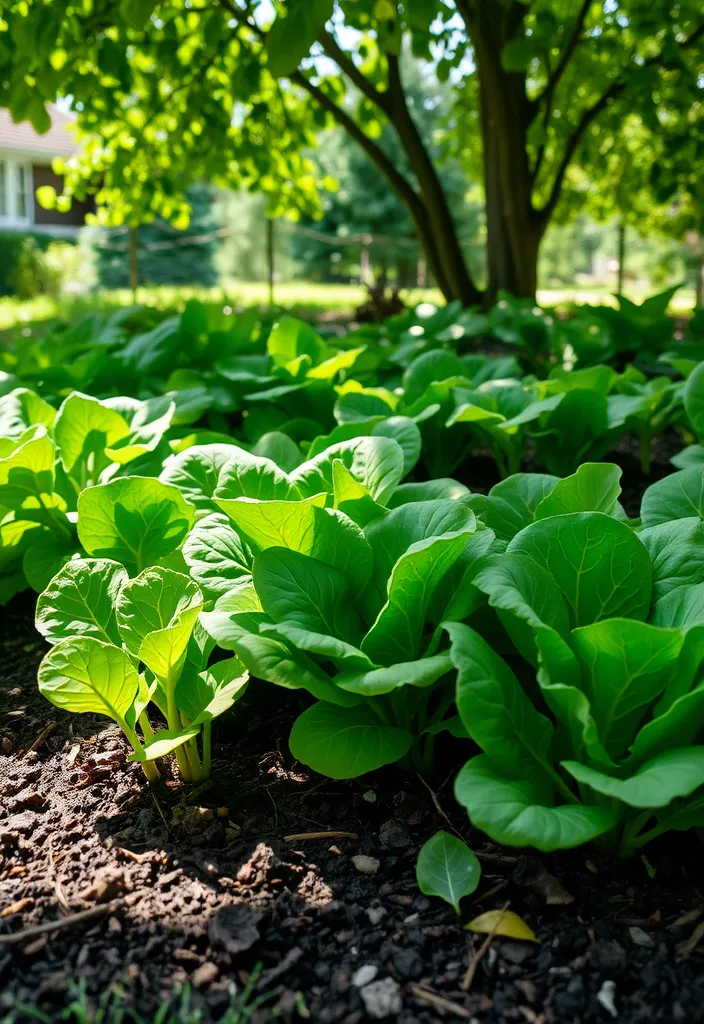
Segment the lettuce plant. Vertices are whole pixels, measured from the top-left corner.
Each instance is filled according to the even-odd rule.
[[[451,656],[458,671],[457,708],[464,727],[483,752],[465,765],[456,781],[456,795],[474,823],[498,842],[548,851],[575,846],[597,837],[629,855],[665,831],[704,824],[704,747],[696,742],[704,722],[703,640],[701,612],[704,583],[704,534],[698,517],[662,522],[636,533],[632,526],[602,512],[586,511],[539,517],[514,535],[503,554],[487,558],[472,583],[486,594],[518,657],[507,663],[470,625],[455,623],[445,625],[451,640]]]
[[[168,399],[159,398],[144,402],[128,399],[100,401],[73,391],[56,410],[34,392],[17,388],[0,399],[0,595],[4,601],[28,584],[40,592],[63,563],[84,549],[92,553],[98,518],[106,519],[107,505],[99,513],[94,509],[101,499],[89,497],[91,490],[106,487],[97,493],[131,495],[133,508],[153,507],[153,501],[166,497],[157,481],[148,481],[150,459],[156,458],[157,473],[161,468],[164,453],[159,451],[175,407]],[[110,514],[122,516],[124,508],[112,505]],[[118,538],[123,524],[113,523],[113,535]],[[182,504],[180,495],[176,492],[167,496]]]
[[[699,363],[689,375],[685,383],[683,394],[683,402],[687,420],[695,437],[704,442],[704,363]],[[684,469],[696,466],[704,466],[704,444],[690,444],[672,459],[673,464],[679,468]]]
[[[431,764],[434,736],[458,723],[448,716],[454,700],[454,669],[437,625],[445,619],[467,615],[476,601],[466,592],[458,604],[457,586],[492,543],[493,533],[478,528],[474,514],[464,502],[442,499],[410,503],[378,515],[362,528],[340,508],[325,508],[325,492],[296,501],[236,499],[219,502],[252,557],[251,579],[243,578],[201,621],[220,646],[233,650],[252,675],[288,688],[303,688],[318,700],[296,720],[289,740],[293,755],[319,772],[335,778],[352,778],[396,760],[423,770]]]
[[[301,502],[313,501],[317,504],[326,504],[344,513],[360,526],[385,513],[389,507],[430,498],[456,498],[468,493],[467,488],[450,478],[418,484],[402,483],[411,454],[409,433],[402,431],[394,436],[357,436],[325,448],[287,473],[270,459],[252,454],[233,444],[194,446],[174,457],[164,468],[160,482],[179,490],[189,505],[195,508],[196,522],[183,547],[183,555],[193,577],[201,588],[208,608],[230,591],[237,582],[251,577],[253,555],[246,540],[237,530],[229,515],[234,502],[244,499],[282,503],[294,520]],[[394,434],[395,425],[386,420]]]
[[[207,667],[213,643],[198,622],[203,597],[195,583],[185,575],[160,567],[148,568],[131,580],[122,565],[109,559],[76,559],[64,566],[37,600],[36,624],[39,631],[53,647],[40,664],[38,679],[40,692],[55,705],[69,711],[101,713],[113,719],[124,732],[134,751],[130,759],[140,761],[149,780],[159,777],[153,761],[174,751],[183,780],[196,781],[209,777],[211,766],[211,731],[213,719],[229,708],[243,694],[248,676],[236,657]],[[154,731],[146,710],[152,702],[166,719],[167,728]],[[199,753],[197,738],[200,734],[202,747]],[[138,737],[137,726],[141,729],[143,740]]]

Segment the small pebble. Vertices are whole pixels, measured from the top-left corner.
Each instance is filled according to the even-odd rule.
[[[218,977],[219,973],[218,967],[213,962],[206,962],[196,969],[193,974],[191,980],[194,988],[198,989],[203,988],[212,983]]]
[[[630,928],[629,929],[629,934],[633,942],[637,945],[646,948],[651,948],[655,946],[655,942],[642,928],[635,926]]]
[[[615,1006],[616,984],[613,980],[608,980],[603,983],[597,996],[597,1000],[604,1009],[614,1018],[618,1018],[618,1011]]]
[[[363,793],[362,799],[369,803],[375,803],[377,799],[376,793],[372,790],[368,790]]]
[[[378,966],[367,964],[358,969],[352,976],[352,985],[357,988],[362,988],[374,981],[378,973]]]
[[[373,1019],[384,1019],[391,1016],[397,1017],[402,1011],[403,1007],[400,987],[396,981],[388,977],[378,981],[375,981],[361,989],[360,993],[368,1015]]]
[[[378,925],[383,918],[387,913],[386,909],[382,907],[371,907],[367,909],[367,915],[371,924],[374,926]]]
[[[373,875],[377,874],[380,868],[380,860],[366,855],[356,855],[351,858],[354,866],[357,871],[363,874]]]

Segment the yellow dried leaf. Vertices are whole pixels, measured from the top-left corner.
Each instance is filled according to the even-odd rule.
[[[504,937],[518,940],[538,942],[537,936],[524,920],[512,911],[497,909],[482,914],[475,918],[466,925],[465,929],[475,933],[486,934],[493,934]]]

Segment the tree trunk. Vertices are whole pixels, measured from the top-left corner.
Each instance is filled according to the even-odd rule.
[[[618,229],[618,268],[617,291],[619,295],[623,295],[626,249],[626,227],[625,220],[621,218]]]
[[[274,223],[271,218],[267,218],[266,223],[266,237],[267,243],[266,247],[267,261],[268,297],[269,309],[273,308],[274,304],[275,264],[274,231]]]
[[[479,95],[486,203],[488,281],[485,302],[491,304],[500,289],[519,297],[534,299],[537,285],[537,266],[539,247],[548,219],[532,206],[533,177],[528,159],[527,138],[533,115],[527,96],[524,71],[507,71],[502,64],[502,54],[507,43],[522,38],[526,5],[516,2],[500,6],[484,1],[475,5],[459,4],[473,43],[479,79]]]
[[[704,238],[700,237],[698,243],[698,252],[696,268],[695,303],[695,308],[700,309],[704,304]]]
[[[139,286],[139,268],[138,245],[138,228],[129,228],[129,273],[130,287],[133,293],[133,302],[137,304],[137,290]]]

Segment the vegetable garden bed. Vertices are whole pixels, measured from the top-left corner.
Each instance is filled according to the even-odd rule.
[[[0,407],[0,583],[4,600],[0,816],[0,1007],[11,1021],[73,1019],[119,1020],[122,1005],[146,1020],[361,1020],[595,1021],[702,1020],[700,850],[704,777],[701,593],[704,589],[702,452],[704,379],[696,337],[678,347],[641,313],[629,330],[588,313],[581,329],[509,304],[483,319],[451,309],[326,341],[298,320],[214,322],[193,302],[180,319],[149,325],[93,321],[7,354]],[[481,332],[505,346],[498,356],[472,350]]]

